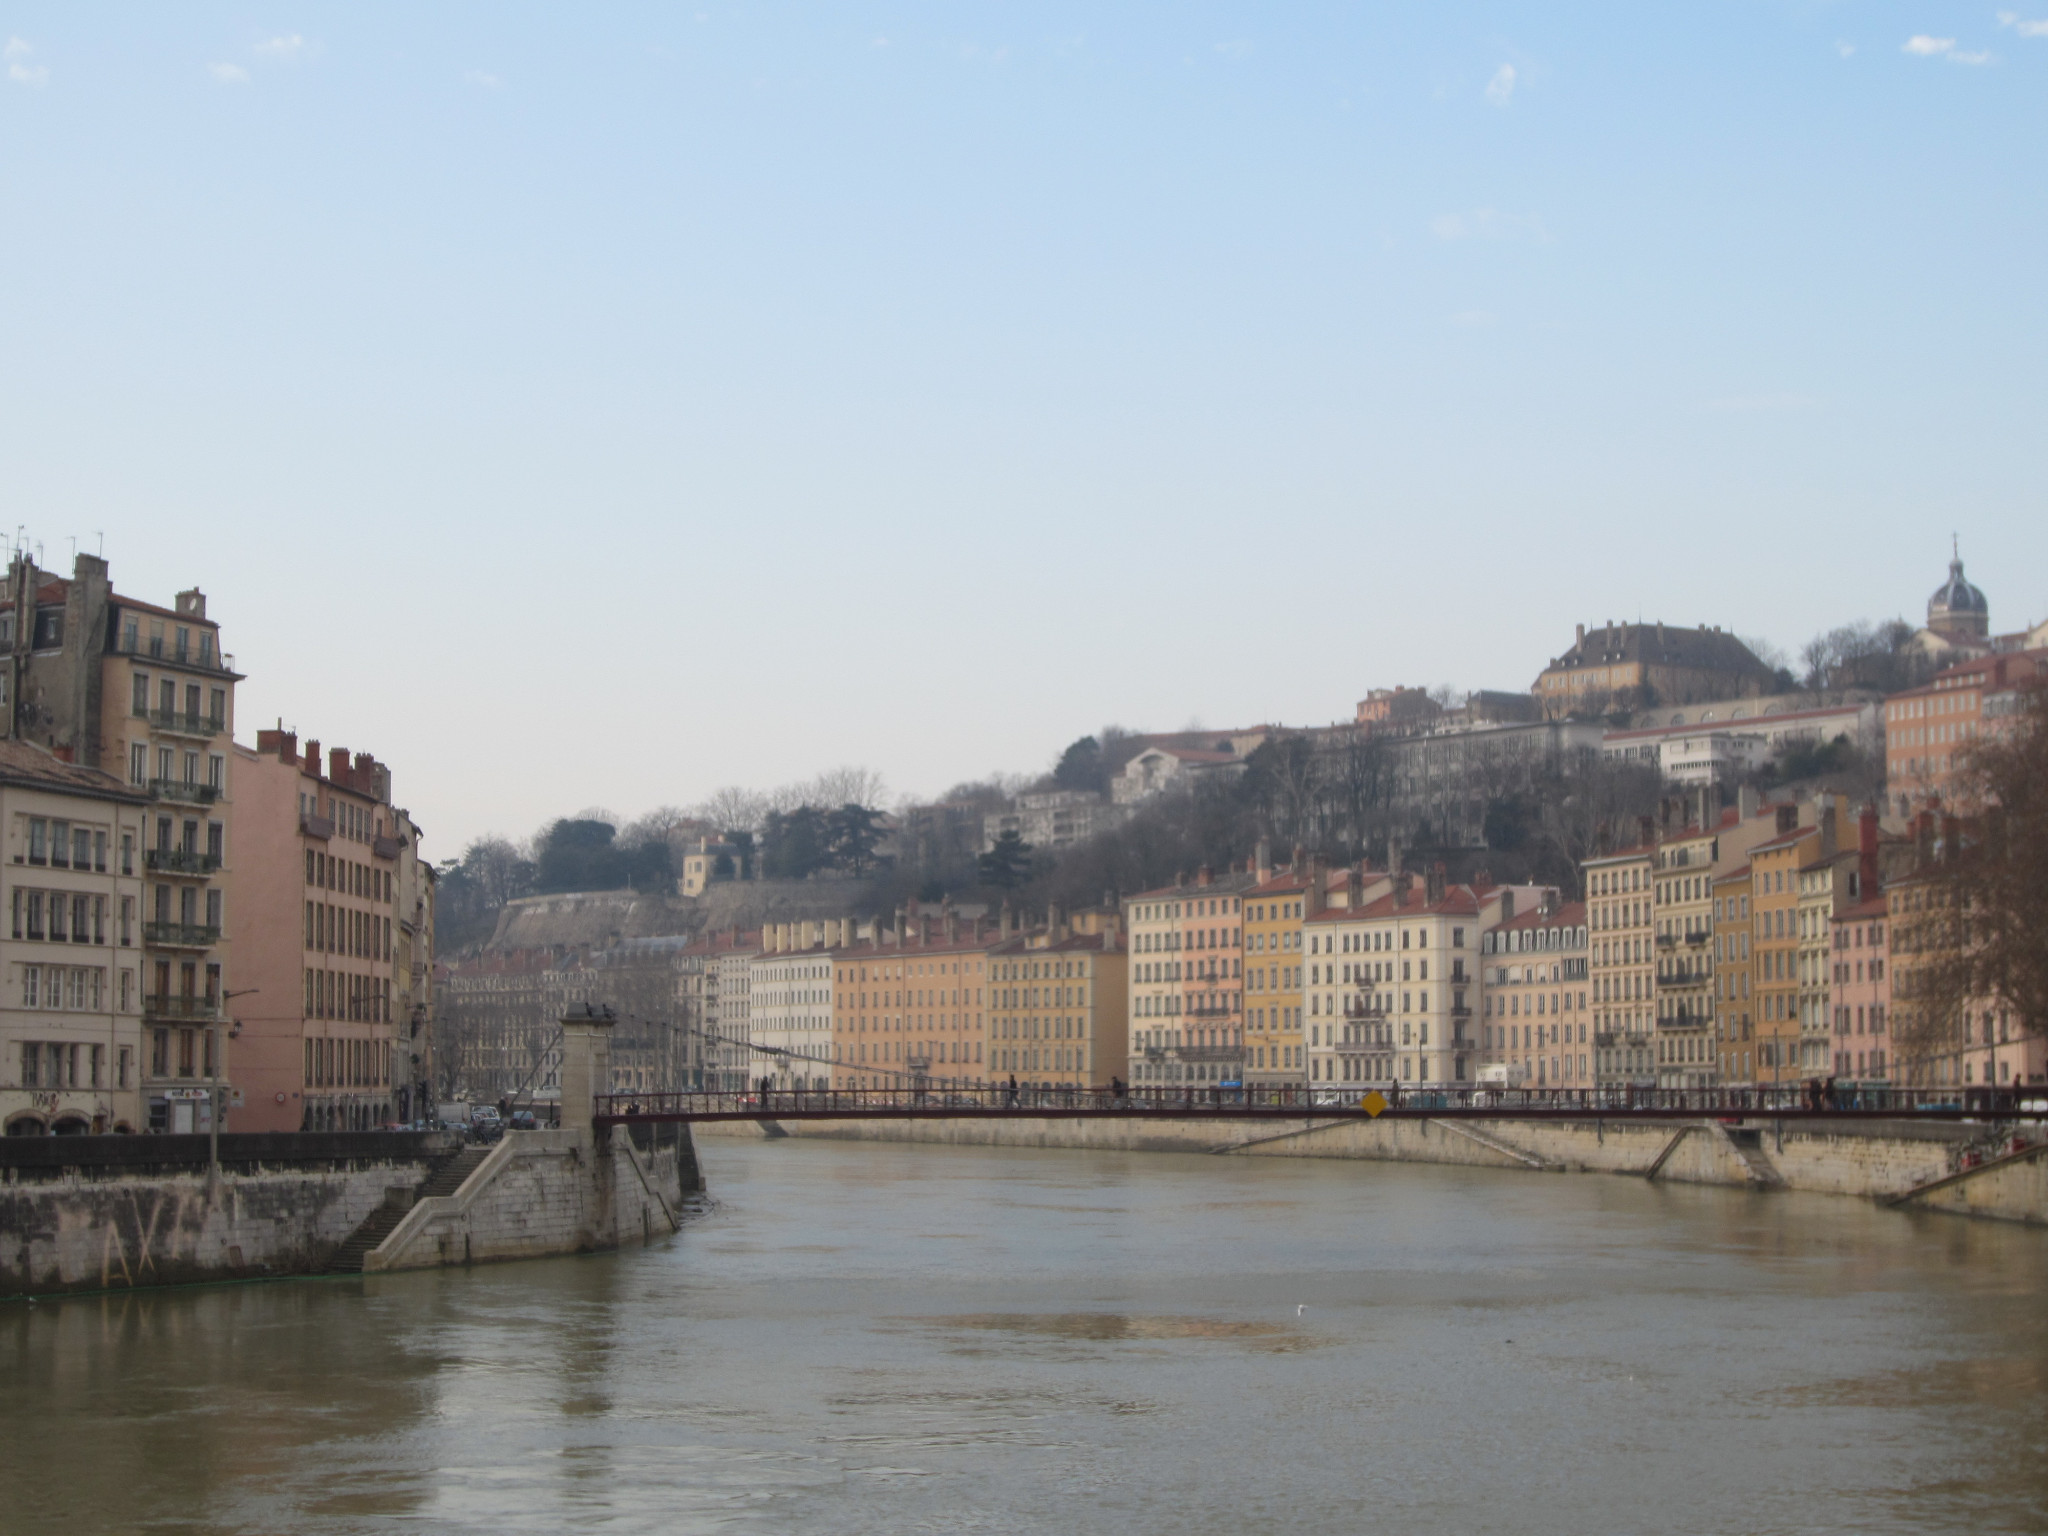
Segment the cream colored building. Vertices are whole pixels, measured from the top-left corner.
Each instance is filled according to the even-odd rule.
[[[1561,902],[1557,891],[1545,890],[1534,905],[1503,911],[1500,921],[1485,931],[1482,941],[1482,1079],[1511,1087],[1576,1089],[1593,1086],[1585,904]]]
[[[140,849],[149,801],[103,773],[62,762],[28,743],[0,740],[0,822],[7,840],[5,902],[10,915],[0,967],[0,1122],[6,1135],[139,1131],[149,1123],[142,1087],[146,1067],[141,994]],[[173,1122],[185,1131],[204,1127],[205,1107],[194,1101],[217,1059],[218,1040],[198,1017],[184,1020],[166,1040],[158,1079],[182,1088]]]
[[[1594,1086],[1655,1086],[1657,1080],[1653,1023],[1655,1015],[1655,880],[1658,849],[1645,828],[1644,840],[1637,845],[1596,855],[1584,862],[1589,938],[1589,978],[1594,1018]]]

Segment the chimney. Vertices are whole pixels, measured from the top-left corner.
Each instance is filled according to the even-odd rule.
[[[1293,847],[1291,854],[1289,867],[1291,871],[1298,871],[1304,867],[1307,857],[1305,846],[1297,842]]]
[[[1875,806],[1867,805],[1861,809],[1858,824],[1859,884],[1861,897],[1866,900],[1879,894],[1881,885],[1879,869],[1879,817]]]
[[[1838,805],[1831,799],[1820,807],[1818,817],[1820,836],[1820,853],[1822,857],[1832,857],[1838,849]]]
[[[1475,871],[1472,883],[1475,893],[1482,892],[1492,889],[1494,884],[1492,880],[1490,869],[1481,868]]]
[[[1103,950],[1112,951],[1117,947],[1116,940],[1116,932],[1114,928],[1106,926],[1102,931],[1101,937]]]
[[[1000,911],[1000,935],[1002,939],[1006,940],[1012,937],[1014,929],[1014,915],[1008,899],[1004,898]]]
[[[1754,785],[1745,784],[1739,787],[1737,797],[1737,807],[1740,820],[1747,821],[1758,814],[1760,807],[1760,798]]]
[[[1799,819],[1799,810],[1797,806],[1789,804],[1782,804],[1775,807],[1776,817],[1776,831],[1781,835],[1792,831],[1797,827]]]
[[[1540,898],[1539,911],[1547,917],[1555,913],[1561,904],[1560,891],[1555,887],[1545,887]]]
[[[1431,862],[1426,876],[1425,893],[1427,902],[1433,905],[1444,900],[1447,888],[1447,868],[1442,860]]]
[[[1654,819],[1648,816],[1638,816],[1638,840],[1640,845],[1649,845],[1655,841],[1655,826]]]
[[[320,773],[320,741],[309,738],[303,758],[304,767],[307,773],[317,778]]]
[[[1050,942],[1056,943],[1064,937],[1062,912],[1057,903],[1048,905],[1047,928]]]
[[[1516,899],[1514,890],[1510,887],[1502,891],[1500,898],[1499,921],[1504,924],[1514,918],[1516,907]]]
[[[1306,887],[1304,913],[1306,917],[1319,916],[1324,909],[1326,890],[1322,862],[1319,856],[1310,855],[1306,860]]]
[[[1254,870],[1258,884],[1263,884],[1271,878],[1272,868],[1271,849],[1270,842],[1264,838],[1260,838],[1255,845]]]
[[[328,754],[329,768],[328,777],[332,782],[348,787],[353,788],[350,773],[350,758],[348,750],[342,747],[330,748]]]
[[[1397,839],[1390,838],[1388,845],[1388,867],[1389,873],[1397,877],[1403,873],[1402,847]]]
[[[1206,863],[1198,867],[1197,874],[1197,887],[1208,887],[1213,881],[1213,868]]]
[[[1583,647],[1585,636],[1585,625],[1579,622],[1576,626],[1575,647]]]
[[[1359,867],[1351,867],[1346,869],[1345,886],[1345,909],[1355,912],[1363,907],[1363,874]]]

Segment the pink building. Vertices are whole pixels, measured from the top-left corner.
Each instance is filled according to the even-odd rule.
[[[244,1100],[230,1120],[236,1131],[370,1130],[429,1110],[413,1103],[418,1093],[394,1017],[393,970],[400,818],[390,803],[390,771],[368,755],[332,749],[323,768],[317,741],[299,755],[295,733],[266,729],[254,751],[235,746],[236,854],[231,877],[239,920],[235,977],[237,1033],[230,1057],[230,1076]]]
[[[1832,919],[1831,984],[1834,1076],[1846,1082],[1884,1083],[1890,1081],[1890,1043],[1887,1031],[1891,996],[1889,900],[1881,893],[1847,907]]]

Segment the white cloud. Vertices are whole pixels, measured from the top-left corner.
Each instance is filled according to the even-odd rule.
[[[487,89],[499,89],[503,87],[503,80],[494,74],[478,69],[466,70],[463,77],[468,83]]]
[[[1485,87],[1485,96],[1498,107],[1506,107],[1512,100],[1517,78],[1516,72],[1512,64],[1502,64]]]
[[[1430,229],[1440,240],[1451,241],[1477,239],[1493,241],[1527,239],[1545,242],[1549,237],[1537,218],[1482,207],[1469,212],[1440,215],[1430,221]]]
[[[1954,51],[1947,55],[1947,61],[1954,64],[1980,66],[1993,62],[1994,56],[1989,50],[1971,52]]]
[[[1856,51],[1856,45],[1845,41],[1838,41],[1835,46],[1838,56],[1845,59],[1851,57]]]
[[[1902,51],[1924,57],[1933,57],[1952,51],[1955,45],[1955,40],[1951,38],[1938,38],[1922,34],[1913,36],[1903,46]]]
[[[30,44],[17,36],[10,36],[4,46],[0,46],[0,55],[6,59],[8,77],[13,83],[29,86],[41,86],[49,80],[48,66],[28,62],[35,49]]]
[[[257,54],[280,58],[292,58],[302,53],[307,47],[306,40],[297,33],[286,36],[276,36],[256,44],[253,49]]]
[[[208,71],[217,82],[232,85],[247,84],[250,79],[248,72],[234,63],[218,62],[208,65]]]
[[[2013,29],[2019,36],[2031,38],[2048,38],[2048,20],[2030,20],[2021,18],[2017,13],[2010,11],[2002,11],[1996,14],[2000,27]]]

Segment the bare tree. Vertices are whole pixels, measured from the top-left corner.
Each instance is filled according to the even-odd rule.
[[[825,771],[803,788],[806,803],[824,807],[855,805],[871,810],[881,808],[886,798],[886,785],[880,772],[864,767],[847,765]]]
[[[715,791],[694,809],[695,816],[711,823],[719,832],[726,834],[758,831],[769,808],[764,796],[754,791],[740,786],[728,786]]]

